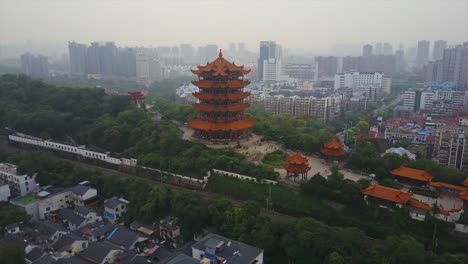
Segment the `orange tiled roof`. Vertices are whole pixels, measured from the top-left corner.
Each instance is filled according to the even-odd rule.
[[[429,205],[429,204],[419,201],[411,199],[409,202],[409,204],[413,207],[427,211],[432,211],[432,206]]]
[[[299,164],[304,164],[308,165],[308,159],[305,157],[301,155],[297,152],[296,152],[288,158],[288,163],[291,164],[296,164],[301,165]]]
[[[192,81],[192,84],[202,89],[215,88],[225,88],[238,89],[243,88],[249,84],[250,84],[250,80],[229,80],[226,82],[216,82],[212,80],[201,80],[199,81]]]
[[[389,172],[393,175],[412,179],[421,181],[426,182],[430,182],[433,178],[433,176],[429,173],[423,170],[419,170],[402,166],[399,168],[395,169]]]
[[[468,191],[461,191],[463,192],[459,192],[458,197],[461,199],[466,201],[467,199],[468,201]]]
[[[403,192],[402,191],[379,185],[374,184],[363,190],[362,193],[366,195],[400,204],[405,204],[412,198],[413,194],[409,193]]]
[[[213,123],[205,121],[198,119],[193,119],[189,121],[188,122],[188,126],[192,128],[207,131],[233,131],[246,129],[250,128],[254,126],[256,122],[254,119],[245,119],[237,121],[226,123]]]
[[[463,185],[468,186],[468,178],[464,180]]]
[[[218,58],[212,62],[209,63],[204,66],[197,66],[197,70],[192,70],[193,73],[198,75],[204,72],[212,72],[213,77],[214,76],[226,76],[229,74],[226,72],[239,72],[242,74],[247,74],[251,71],[250,70],[246,70],[243,65],[239,66],[236,65],[232,62],[230,62],[223,58],[223,56],[221,50],[220,50]]]
[[[250,95],[250,93],[248,92],[242,92],[229,94],[225,95],[219,94],[213,94],[201,92],[196,92],[192,95],[199,99],[208,101],[211,100],[240,100],[244,99]]]
[[[324,147],[330,149],[343,149],[344,147],[344,145],[342,144],[337,136],[334,136],[332,139],[324,144]]]
[[[459,186],[446,183],[440,182],[430,182],[429,184],[434,187],[442,188],[446,188],[455,190],[460,191],[468,191],[468,188]]]
[[[327,149],[325,148],[320,151],[323,155],[330,156],[340,157],[346,155],[346,153],[343,149],[339,150]]]
[[[218,105],[202,104],[196,103],[192,106],[196,109],[203,112],[239,112],[246,109],[249,105],[248,103],[241,103],[239,104],[226,106],[222,105]]]

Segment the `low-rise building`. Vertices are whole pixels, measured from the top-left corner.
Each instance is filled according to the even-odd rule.
[[[15,165],[7,163],[0,163],[0,185],[8,184],[10,189],[11,197],[23,196],[29,193],[34,193],[37,189],[37,185],[35,179],[37,175],[30,176],[26,174],[21,175],[17,173],[17,168]]]
[[[233,240],[214,234],[209,234],[201,240],[196,243],[192,246],[192,257],[200,261],[200,263],[213,263],[236,264],[263,264],[263,250],[237,241]]]
[[[407,204],[412,198],[413,194],[409,193],[402,192],[402,191],[383,186],[375,184],[373,184],[361,192],[364,194],[364,199],[368,205],[372,204],[376,204],[383,207],[387,207],[392,206],[401,207]]]
[[[171,247],[176,248],[181,247],[184,241],[180,233],[180,228],[177,223],[177,218],[171,217],[167,217],[163,219],[162,219],[159,224],[159,231],[160,239],[167,242],[164,242]]]
[[[85,250],[78,254],[79,258],[80,258],[91,263],[98,264],[111,263],[115,263],[119,257],[123,252],[123,249],[113,245],[106,242],[96,242],[90,244]]]
[[[104,217],[106,217],[110,222],[114,223],[118,220],[123,216],[125,215],[129,203],[130,202],[122,198],[113,198],[106,200],[104,203]]]
[[[0,185],[0,201],[8,201],[11,195],[10,188],[8,184],[2,184],[4,185]]]

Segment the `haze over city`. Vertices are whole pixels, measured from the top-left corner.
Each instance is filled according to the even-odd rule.
[[[0,264],[331,264],[468,264],[468,0],[0,0]]]
[[[421,39],[444,39],[451,43],[459,43],[468,38],[468,1],[462,0],[443,1],[439,0],[413,0],[409,1],[357,0],[353,1],[335,0],[292,1],[277,0],[263,1],[223,1],[208,0],[200,1],[183,0],[163,1],[133,1],[129,0],[113,1],[68,1],[45,0],[37,1],[15,0],[1,0],[0,5],[0,44],[23,43],[27,41],[34,43],[66,43],[69,39],[81,42],[102,41],[114,41],[124,46],[151,46],[190,43],[197,45],[212,43],[224,46],[231,42],[244,41],[249,49],[256,49],[258,41],[274,39],[296,52],[328,53],[337,45],[357,47],[363,43],[385,41],[396,44],[414,44]]]

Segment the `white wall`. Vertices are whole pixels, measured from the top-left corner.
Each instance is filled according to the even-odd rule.
[[[72,193],[71,190],[67,190],[60,193],[54,194],[38,201],[38,205],[39,217],[41,219],[45,219],[45,216],[49,213],[56,210],[69,207],[69,206],[73,201]]]
[[[5,184],[5,185],[0,186],[0,201],[8,201],[9,198],[11,194],[10,191],[9,185]]]

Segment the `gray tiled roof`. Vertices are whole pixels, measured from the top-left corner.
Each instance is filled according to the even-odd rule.
[[[88,190],[92,189],[92,187],[84,185],[77,185],[73,187],[72,186],[71,190],[74,194],[78,195],[82,195],[81,196],[85,194]]]
[[[199,264],[200,262],[199,260],[195,259],[184,254],[180,254],[166,263],[164,264]]]
[[[81,225],[85,220],[86,219],[82,217],[75,213],[72,209],[68,208],[64,208],[59,210],[58,215],[62,217],[69,222],[70,222],[77,226]]]
[[[55,259],[54,259],[49,255],[44,255],[38,259],[37,260],[32,262],[32,264],[51,264],[56,262]]]
[[[106,242],[97,242],[89,244],[88,248],[81,252],[78,256],[83,259],[89,261],[96,263],[101,263],[105,258],[111,251],[112,250],[121,250],[120,248],[110,244]]]
[[[226,264],[248,264],[252,262],[255,258],[263,252],[263,250],[240,242],[233,240],[214,234],[209,234],[191,247],[200,250],[204,252],[210,248],[215,248],[221,242],[225,242],[222,250],[215,253],[211,253],[226,260]],[[233,253],[238,252],[238,255]]]
[[[119,205],[124,204],[126,205],[127,204],[123,202],[118,199],[114,198],[112,198],[108,200],[105,203],[105,207],[113,209],[117,208]]]
[[[18,245],[22,247],[24,247],[28,244],[25,241],[18,236],[11,234],[7,234],[2,238],[0,240],[0,244],[11,244]]]
[[[60,251],[67,251],[71,248],[69,247],[76,241],[85,240],[87,239],[85,239],[73,234],[68,234],[61,236],[52,246],[55,250]]]
[[[90,213],[96,212],[92,209],[87,207],[76,206],[78,207],[75,207],[74,211],[78,214],[82,216],[85,216],[89,214]]]
[[[116,246],[123,247],[127,249],[131,248],[133,244],[139,240],[141,238],[147,238],[147,237],[128,228],[123,226],[119,226],[114,234],[108,239],[106,241]]]
[[[106,234],[108,234],[116,227],[113,225],[109,224],[97,228],[92,231],[92,233],[95,237],[99,237]]]
[[[35,247],[27,254],[26,254],[25,258],[28,260],[32,262],[38,259],[44,255],[46,253],[39,247]]]
[[[32,233],[37,232],[43,235],[50,237],[58,231],[67,232],[66,228],[62,225],[55,223],[47,221],[36,221],[26,224],[23,228],[23,230],[27,233]]]
[[[55,263],[60,264],[89,264],[89,262],[87,262],[81,259],[77,256],[72,256],[74,257],[66,258],[62,258],[60,259]]]

